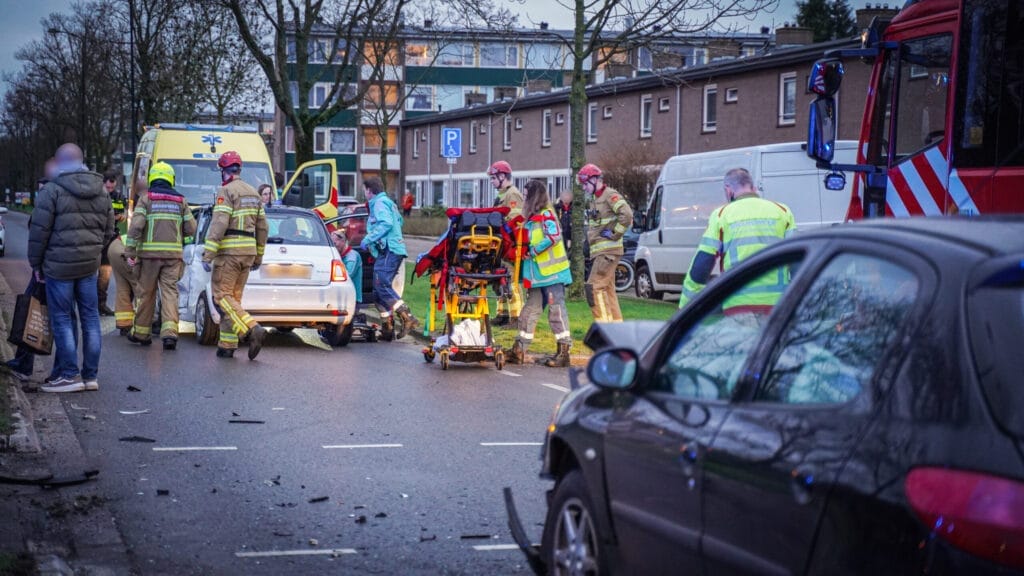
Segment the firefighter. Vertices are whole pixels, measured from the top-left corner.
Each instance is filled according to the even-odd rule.
[[[125,203],[123,197],[118,190],[117,184],[118,176],[115,171],[106,171],[103,183],[105,192],[109,195],[115,216],[115,224],[118,234],[122,235],[126,233]],[[107,305],[108,287],[113,265],[112,261],[107,257],[112,240],[104,246],[101,259],[101,264],[98,275],[97,286],[99,308],[101,316],[115,316],[115,311],[110,310]]]
[[[134,324],[134,296],[139,293],[137,282],[139,266],[130,267],[126,261],[125,252],[126,233],[116,237],[108,246],[106,254],[111,266],[116,285],[114,314],[115,318],[115,324],[121,336],[128,336]]]
[[[139,266],[137,283],[138,303],[133,326],[128,336],[129,341],[145,346],[152,344],[151,328],[158,289],[161,303],[161,319],[160,334],[164,350],[175,350],[178,338],[178,292],[177,283],[184,271],[182,256],[183,243],[191,243],[197,225],[186,200],[174,189],[175,175],[173,168],[165,162],[156,162],[148,172],[148,191],[140,197],[135,207],[125,246],[126,262],[131,267]]]
[[[203,266],[208,272],[212,270],[212,287],[214,304],[221,316],[217,358],[231,358],[238,346],[240,336],[249,340],[248,356],[251,361],[259,354],[267,332],[241,306],[243,291],[250,272],[260,268],[268,234],[268,226],[261,200],[255,189],[241,179],[242,159],[235,150],[222,153],[218,161],[222,177],[222,186],[218,189],[211,220],[204,245]]]
[[[588,200],[587,221],[587,240],[590,250],[591,268],[585,284],[585,294],[595,320],[599,322],[621,322],[622,318],[615,287],[615,270],[624,251],[622,237],[632,226],[633,214],[628,202],[620,193],[604,184],[602,172],[595,164],[587,164],[580,169],[577,178]]]
[[[680,309],[705,286],[709,279],[717,258],[721,258],[723,272],[777,240],[788,236],[796,231],[795,220],[789,208],[783,204],[759,198],[750,173],[744,168],[735,168],[726,173],[723,181],[725,197],[728,203],[712,213],[706,230],[692,260],[684,282],[679,304]],[[754,312],[767,311],[777,302],[786,285],[775,276],[761,278],[754,282],[754,290],[747,289],[724,302],[724,307],[734,310],[742,309]]]
[[[505,217],[506,230],[518,243],[517,233],[522,222],[523,198],[522,193],[512,184],[511,167],[507,161],[497,161],[492,164],[488,171],[491,183],[496,188],[494,207],[509,207],[509,212]],[[497,313],[493,325],[515,324],[522,308],[522,296],[518,276],[511,283],[511,297],[504,295],[497,301]],[[506,263],[510,269],[514,263]]]

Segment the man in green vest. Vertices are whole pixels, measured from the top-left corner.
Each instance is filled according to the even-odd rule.
[[[684,307],[706,284],[710,278],[716,259],[721,258],[723,272],[774,242],[790,235],[796,231],[795,221],[789,208],[783,204],[759,198],[750,173],[744,168],[734,168],[724,176],[724,191],[728,203],[712,213],[706,230],[695,254],[684,282],[679,307]],[[769,274],[751,283],[741,291],[729,297],[722,305],[727,313],[750,312],[760,314],[768,313],[777,301],[788,283],[788,277],[781,277],[777,274]]]

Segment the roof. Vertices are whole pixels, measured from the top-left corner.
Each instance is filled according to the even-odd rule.
[[[666,86],[675,86],[715,77],[814,61],[822,57],[826,51],[860,46],[860,39],[845,39],[790,48],[779,49],[764,55],[716,61],[708,64],[674,70],[670,72],[620,80],[614,80],[588,86],[586,91],[588,99],[608,95],[633,92]],[[496,102],[406,119],[401,122],[401,126],[420,126],[478,116],[484,114],[504,114],[511,110],[547,106],[568,101],[570,91],[566,87],[552,92],[533,95],[509,101]]]

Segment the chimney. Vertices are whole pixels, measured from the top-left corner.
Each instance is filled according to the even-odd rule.
[[[539,26],[541,30],[548,30],[549,25],[548,22],[542,21],[541,21]]]
[[[707,45],[708,55],[708,62],[721,58],[734,58],[739,56],[741,52],[741,45],[733,40],[722,38],[710,40]]]
[[[775,42],[777,47],[808,45],[813,43],[813,31],[809,28],[794,26],[786,26],[776,29]]]
[[[765,35],[770,33],[770,27],[766,26],[762,26],[760,29],[760,34],[765,34]]]
[[[871,24],[876,18],[880,20],[890,20],[898,13],[898,9],[892,8],[887,4],[883,5],[879,3],[873,5],[869,3],[862,9],[856,10],[855,15],[857,28],[862,31],[870,28]]]

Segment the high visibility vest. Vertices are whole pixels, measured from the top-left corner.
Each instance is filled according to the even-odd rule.
[[[569,268],[570,264],[566,254],[564,243],[558,238],[552,238],[552,243],[550,247],[533,257],[540,273],[545,277],[553,276]],[[543,241],[546,234],[544,228],[545,221],[552,221],[557,225],[557,218],[548,210],[544,210],[541,214],[531,217],[529,226],[530,232],[529,241],[531,246],[538,244]]]

